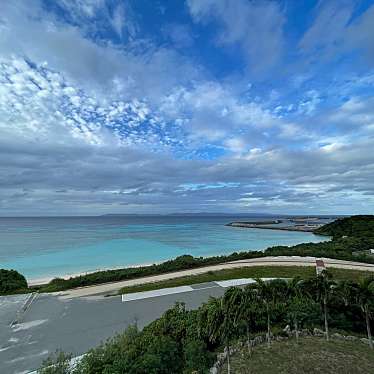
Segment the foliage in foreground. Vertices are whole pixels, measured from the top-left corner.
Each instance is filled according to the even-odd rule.
[[[238,340],[247,341],[248,355],[252,354],[251,338],[259,333],[266,332],[268,347],[273,345],[272,338],[273,334],[282,334],[286,324],[294,327],[295,339],[295,348],[299,343],[298,331],[305,328],[310,329],[323,326],[324,334],[328,342],[331,330],[340,330],[354,334],[367,334],[368,340],[372,349],[371,329],[374,306],[374,278],[366,278],[358,282],[346,281],[336,282],[328,272],[305,280],[295,278],[290,281],[278,279],[267,282],[258,279],[256,283],[242,288],[229,288],[221,298],[212,298],[198,309],[188,311],[183,304],[178,303],[161,317],[140,331],[134,326],[129,327],[126,331],[89,352],[75,368],[63,371],[53,371],[54,366],[51,360],[45,363],[38,373],[45,374],[94,374],[99,373],[112,374],[129,373],[133,374],[160,373],[184,374],[189,373],[207,373],[214,360],[214,353],[225,348],[229,353],[231,344]],[[228,373],[230,371],[230,354],[227,358]],[[57,361],[56,370],[62,367],[61,362]]]

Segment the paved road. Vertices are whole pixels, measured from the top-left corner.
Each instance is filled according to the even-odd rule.
[[[316,257],[282,256],[272,257],[267,257],[235,261],[216,265],[186,270],[153,276],[139,278],[131,280],[104,284],[79,288],[64,292],[64,298],[70,298],[93,295],[100,293],[108,293],[115,292],[123,287],[154,282],[188,276],[202,274],[211,271],[215,271],[245,267],[264,266],[315,266]],[[366,271],[374,271],[374,264],[367,264],[349,261],[322,258],[327,268],[331,267],[335,268],[361,270]]]
[[[0,314],[0,374],[26,373],[31,370],[35,370],[48,355],[58,349],[71,353],[75,356],[79,356],[108,338],[123,330],[130,324],[136,323],[141,328],[160,316],[177,301],[185,302],[188,308],[196,308],[211,296],[221,296],[224,292],[224,288],[213,282],[193,286],[191,291],[144,298],[139,297],[135,300],[122,302],[120,296],[109,297],[95,296],[67,299],[52,294],[42,294],[37,297],[25,314],[21,323],[12,327],[8,326],[17,311],[25,300],[25,296],[8,297],[0,298],[1,309]]]

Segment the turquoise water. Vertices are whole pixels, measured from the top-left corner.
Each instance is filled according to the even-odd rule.
[[[30,279],[59,276],[100,269],[158,262],[184,254],[190,254],[194,256],[209,256],[230,253],[241,250],[259,250],[276,245],[292,245],[304,242],[318,242],[327,239],[310,233],[226,227],[225,223],[237,220],[254,220],[254,218],[234,217],[185,217],[155,216],[109,217],[33,218],[0,218],[0,268],[16,269]]]

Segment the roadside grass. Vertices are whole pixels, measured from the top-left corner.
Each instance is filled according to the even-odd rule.
[[[175,287],[214,281],[218,281],[242,278],[287,278],[300,277],[304,279],[315,275],[315,266],[255,266],[253,267],[246,267],[234,269],[228,269],[216,271],[212,271],[202,274],[182,277],[178,278],[155,282],[136,285],[122,288],[119,292],[120,294],[124,294],[154,290],[171,287]],[[356,281],[371,274],[370,272],[364,271],[328,268],[335,279],[344,279]]]
[[[268,349],[265,344],[255,347],[251,356],[244,350],[233,355],[231,360],[232,368],[232,372],[236,374],[301,374],[317,373],[332,374],[363,374],[374,373],[374,355],[369,346],[357,341],[333,340],[326,342],[323,338],[311,337],[304,337],[300,339],[300,344],[296,346],[294,340],[286,340],[278,342],[273,342],[272,346]],[[220,374],[227,373],[227,369],[225,365],[221,370]]]

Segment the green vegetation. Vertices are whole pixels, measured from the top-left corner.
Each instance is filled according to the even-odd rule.
[[[72,355],[70,354],[65,354],[64,352],[60,351],[56,351],[54,354],[49,357],[43,362],[43,367],[37,372],[40,374],[62,374],[69,373],[70,369],[70,360],[72,359]]]
[[[0,269],[0,294],[7,294],[19,291],[23,291],[28,288],[27,287],[27,282],[24,276],[14,270],[8,270]]]
[[[299,277],[303,279],[313,276],[315,273],[315,266],[257,266],[255,267],[251,267],[213,271],[197,275],[181,277],[179,278],[150,283],[146,283],[122,288],[118,293],[122,294],[154,290],[171,287],[175,287],[213,281],[218,281],[242,278],[286,278]],[[335,279],[358,281],[360,278],[371,275],[369,272],[355,270],[341,269],[335,269],[331,268],[330,271]]]
[[[57,371],[64,366],[61,357],[67,362],[69,356],[57,355],[55,361],[50,358],[39,372],[45,374],[57,374],[132,373],[130,374],[161,373],[183,374],[192,373],[207,373],[214,360],[215,353],[224,350],[230,353],[230,347],[239,341],[246,342],[246,360],[254,360],[255,363],[244,361],[244,366],[239,358],[226,355],[227,372],[251,372],[248,368],[264,368],[263,374],[269,372],[270,364],[264,361],[270,360],[273,374],[275,365],[279,365],[277,372],[297,373],[301,371],[280,371],[303,364],[299,356],[308,357],[303,367],[306,372],[311,372],[313,362],[319,360],[323,363],[325,356],[329,371],[324,372],[336,373],[341,366],[340,358],[344,355],[365,372],[370,372],[373,357],[371,332],[373,322],[371,318],[374,311],[374,278],[363,279],[359,282],[334,280],[330,273],[324,272],[318,276],[313,276],[304,280],[297,278],[287,281],[278,279],[263,283],[259,278],[255,283],[242,288],[230,287],[221,298],[212,298],[198,309],[188,311],[183,304],[178,303],[161,317],[140,331],[134,326],[89,352],[75,368]],[[368,346],[357,340],[354,347],[348,342],[329,340],[329,331],[344,331],[351,335],[362,336],[367,335]],[[325,342],[313,338],[299,337],[299,331],[312,330],[323,325]],[[253,337],[266,333],[267,348],[254,346]],[[291,340],[282,347],[273,339],[273,335],[288,335]],[[293,326],[294,331],[283,331],[286,325]],[[343,371],[353,367],[347,364]],[[363,357],[360,363],[357,357]],[[360,372],[356,370],[346,372]]]
[[[340,238],[345,236],[349,237],[368,238],[374,238],[374,215],[358,215],[341,219],[340,219],[325,225],[315,231],[315,233],[322,235],[326,235],[331,236],[334,238]]]
[[[315,337],[301,337],[299,343],[296,349],[293,340],[287,340],[273,343],[269,350],[264,346],[258,346],[251,356],[244,350],[234,355],[232,359],[232,372],[236,374],[245,374],[249,373],[264,374],[290,374],[309,373],[334,374],[338,373],[343,374],[365,374],[374,372],[374,356],[372,351],[366,346],[357,342],[338,340],[327,342],[321,338]],[[227,373],[226,367],[223,373]]]

